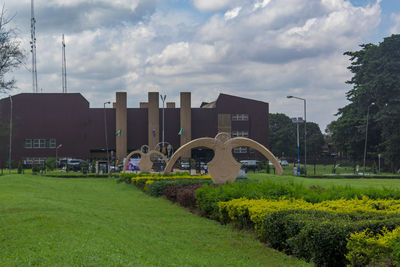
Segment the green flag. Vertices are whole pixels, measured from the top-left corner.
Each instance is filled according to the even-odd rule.
[[[116,133],[115,135],[118,136],[122,136],[122,131],[120,128]]]
[[[178,135],[183,135],[184,131],[184,129],[182,127],[178,133]]]

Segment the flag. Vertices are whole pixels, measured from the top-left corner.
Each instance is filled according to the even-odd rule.
[[[183,135],[184,131],[184,129],[182,127],[178,133],[178,135]]]
[[[118,136],[122,136],[122,130],[121,129],[117,131],[115,135]]]

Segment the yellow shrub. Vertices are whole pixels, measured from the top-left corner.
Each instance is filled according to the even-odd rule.
[[[261,199],[254,199],[250,200],[244,198],[236,199],[226,202],[219,202],[218,205],[221,218],[222,221],[233,221],[241,219],[241,217],[248,216],[251,221],[256,225],[260,224],[267,213],[284,210],[290,210],[294,209],[299,210],[316,210],[341,213],[351,213],[355,212],[362,213],[381,213],[388,214],[400,212],[400,200],[385,200],[383,199],[373,200],[366,197],[361,198],[363,199],[356,199],[348,200],[344,199],[325,201],[319,203],[313,204],[300,199],[283,199],[279,200]]]

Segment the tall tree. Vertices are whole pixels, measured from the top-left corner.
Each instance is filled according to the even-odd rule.
[[[353,85],[353,88],[347,92],[346,96],[350,103],[339,110],[337,114],[339,118],[328,126],[333,141],[337,149],[355,160],[362,160],[366,133],[366,124],[368,109],[369,107],[368,144],[367,150],[369,158],[376,157],[378,153],[382,153],[386,162],[389,162],[391,169],[394,170],[400,168],[400,35],[393,35],[390,37],[385,38],[383,42],[378,45],[368,44],[361,45],[361,50],[353,52],[347,52],[344,54],[350,56],[351,64],[348,68],[354,75],[348,83]]]
[[[23,54],[19,47],[19,43],[16,39],[15,32],[11,29],[7,27],[11,20],[6,18],[4,6],[0,15],[0,93],[4,93],[14,88],[15,84],[15,79],[6,79],[6,74],[12,71],[19,66],[24,58]]]
[[[297,132],[296,125],[287,115],[278,113],[276,114],[270,114],[269,119],[270,145],[270,149],[273,154],[279,157],[283,156],[292,159],[297,159]],[[324,142],[323,136],[317,123],[307,122],[307,158],[312,159],[316,159],[321,155]],[[299,133],[300,147],[300,157],[303,158],[304,152],[304,123],[300,123],[299,127],[300,135]]]

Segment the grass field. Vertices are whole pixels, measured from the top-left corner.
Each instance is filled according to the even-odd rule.
[[[310,178],[298,177],[291,175],[287,175],[281,176],[263,173],[257,173],[248,172],[248,178],[261,181],[273,180],[271,181],[286,183],[298,183],[302,184],[306,186],[318,185],[323,187],[336,186],[344,186],[348,185],[352,187],[359,188],[365,187],[383,188],[400,189],[400,179],[383,179],[361,178],[346,179],[342,178],[341,179],[327,178]]]
[[[196,216],[165,200],[150,197],[130,185],[118,184],[112,179],[69,179],[51,178],[29,175],[0,175],[0,266],[156,266],[301,266],[307,264],[266,247],[255,239],[253,234],[232,230],[230,226],[223,226],[216,222]]]

